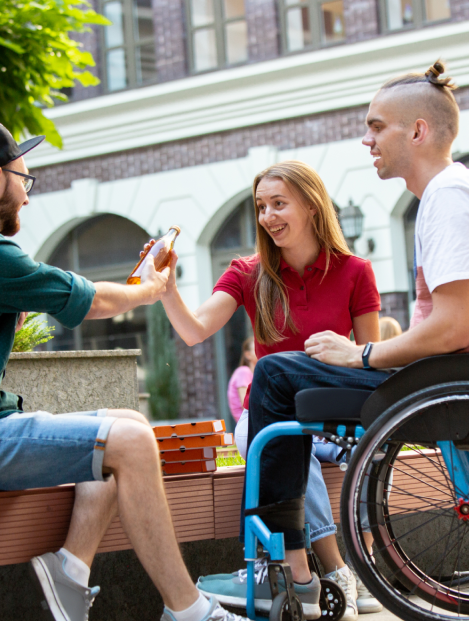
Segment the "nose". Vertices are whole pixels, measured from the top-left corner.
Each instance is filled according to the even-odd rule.
[[[365,135],[362,140],[362,144],[365,146],[370,147],[374,146],[375,142],[370,130],[367,130],[366,134]]]

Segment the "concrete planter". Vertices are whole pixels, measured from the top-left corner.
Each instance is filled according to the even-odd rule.
[[[137,375],[137,357],[141,352],[137,349],[132,350],[106,350],[12,353],[6,369],[6,374],[1,386],[3,390],[23,395],[25,411],[43,410],[53,413],[62,413],[83,411],[101,408],[130,408],[138,411],[139,405]]]

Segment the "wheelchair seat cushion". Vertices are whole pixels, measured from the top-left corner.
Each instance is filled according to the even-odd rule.
[[[335,388],[315,388],[303,390],[297,393],[295,399],[297,420],[302,423],[327,421],[334,420],[351,420],[360,421],[360,413],[365,402],[373,392],[367,390],[333,387]]]
[[[415,362],[405,367],[388,378],[375,390],[364,404],[361,413],[362,424],[366,430],[385,410],[405,397],[420,390],[448,382],[469,381],[469,354],[452,354],[428,357]]]

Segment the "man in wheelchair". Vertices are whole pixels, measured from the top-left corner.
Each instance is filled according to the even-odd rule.
[[[439,383],[439,371],[443,382],[459,373],[468,380],[466,356],[450,357],[463,361],[464,372],[458,360],[450,370],[444,360],[416,374],[405,368],[402,377],[410,377],[404,390],[396,381],[400,373],[391,376],[395,370],[425,358],[446,354],[469,352],[469,171],[461,164],[452,162],[452,145],[458,133],[459,113],[450,77],[443,80],[444,66],[438,61],[424,74],[410,74],[390,80],[378,91],[370,105],[366,121],[368,129],[362,143],[370,149],[379,178],[384,180],[399,177],[404,179],[408,188],[420,201],[415,234],[415,272],[417,300],[409,331],[388,341],[360,346],[330,331],[314,334],[306,341],[305,352],[288,352],[266,356],[257,363],[250,397],[248,446],[264,428],[274,423],[298,420],[294,399],[301,390],[322,388],[349,389],[341,404],[346,419],[348,407],[357,409],[349,390],[374,391],[387,379],[391,388],[374,408],[380,414],[395,401],[415,391]],[[314,585],[305,550],[304,525],[304,502],[311,449],[311,435],[277,437],[268,443],[261,458],[259,507],[263,509],[262,518],[271,531],[284,533],[286,553],[300,601],[309,602],[306,585]],[[409,447],[425,456],[424,446],[432,447],[437,456],[427,460],[435,463],[446,449],[438,440],[453,441],[469,430],[441,430],[441,422],[446,421],[447,429],[461,420],[460,410],[454,410],[446,403],[447,418],[438,410],[432,420],[442,433],[441,438],[433,438],[430,422],[422,420],[420,438],[413,436],[408,441]],[[469,612],[469,601],[449,591],[455,585],[451,582],[443,598],[443,559],[440,565],[432,568],[431,579],[419,570],[420,589],[432,603],[457,612]],[[453,478],[452,494],[466,495],[458,508],[451,499],[448,508],[443,500],[436,501],[427,489],[426,502],[435,513],[448,510],[451,520],[467,530],[469,523],[467,489],[459,490]],[[394,437],[389,431],[380,444],[373,445],[373,460],[361,464],[363,473],[370,472],[371,464],[381,460]],[[362,553],[351,555],[371,567],[373,563],[369,541],[361,532]],[[410,585],[418,583],[404,573],[413,564],[404,560],[405,571],[396,570],[391,578],[397,578],[413,592]],[[392,475],[383,475],[384,495],[380,506],[384,505],[392,485]],[[448,556],[461,542],[444,542],[445,547],[438,558]],[[311,420],[324,420],[319,412],[314,416],[317,401],[310,402]],[[395,459],[407,438],[396,435]],[[449,574],[453,577],[461,568],[460,553]],[[407,618],[424,618],[425,613],[420,610]],[[358,412],[349,412],[348,417],[360,415],[361,402]],[[223,593],[213,591],[223,604]],[[403,516],[411,509],[398,507]],[[385,596],[383,586],[383,603],[392,608]],[[204,581],[204,591],[210,591],[210,584]],[[462,441],[460,453],[469,449]],[[469,475],[469,459],[463,467]],[[391,549],[401,553],[391,541]],[[314,612],[305,618],[317,618]],[[412,475],[419,482],[419,472]]]

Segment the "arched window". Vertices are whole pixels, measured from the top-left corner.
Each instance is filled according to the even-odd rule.
[[[228,217],[222,225],[213,240],[211,246],[212,268],[214,283],[218,280],[234,258],[252,255],[255,251],[255,213],[252,198],[250,197],[242,202]],[[223,415],[228,424],[232,421],[228,408],[226,393],[229,379],[239,363],[242,342],[252,334],[251,324],[244,307],[240,307],[223,329],[218,332],[215,336],[219,401]]]
[[[109,214],[103,214],[87,220],[68,233],[50,256],[48,263],[67,271],[72,271],[85,277],[92,281],[108,281],[124,283],[138,260],[140,251],[149,238],[148,233],[136,224],[120,216]],[[135,348],[141,348],[145,353],[146,345],[146,319],[144,306],[111,319],[84,322],[74,330],[69,330],[57,323],[54,338],[48,344],[51,349],[56,350]]]

